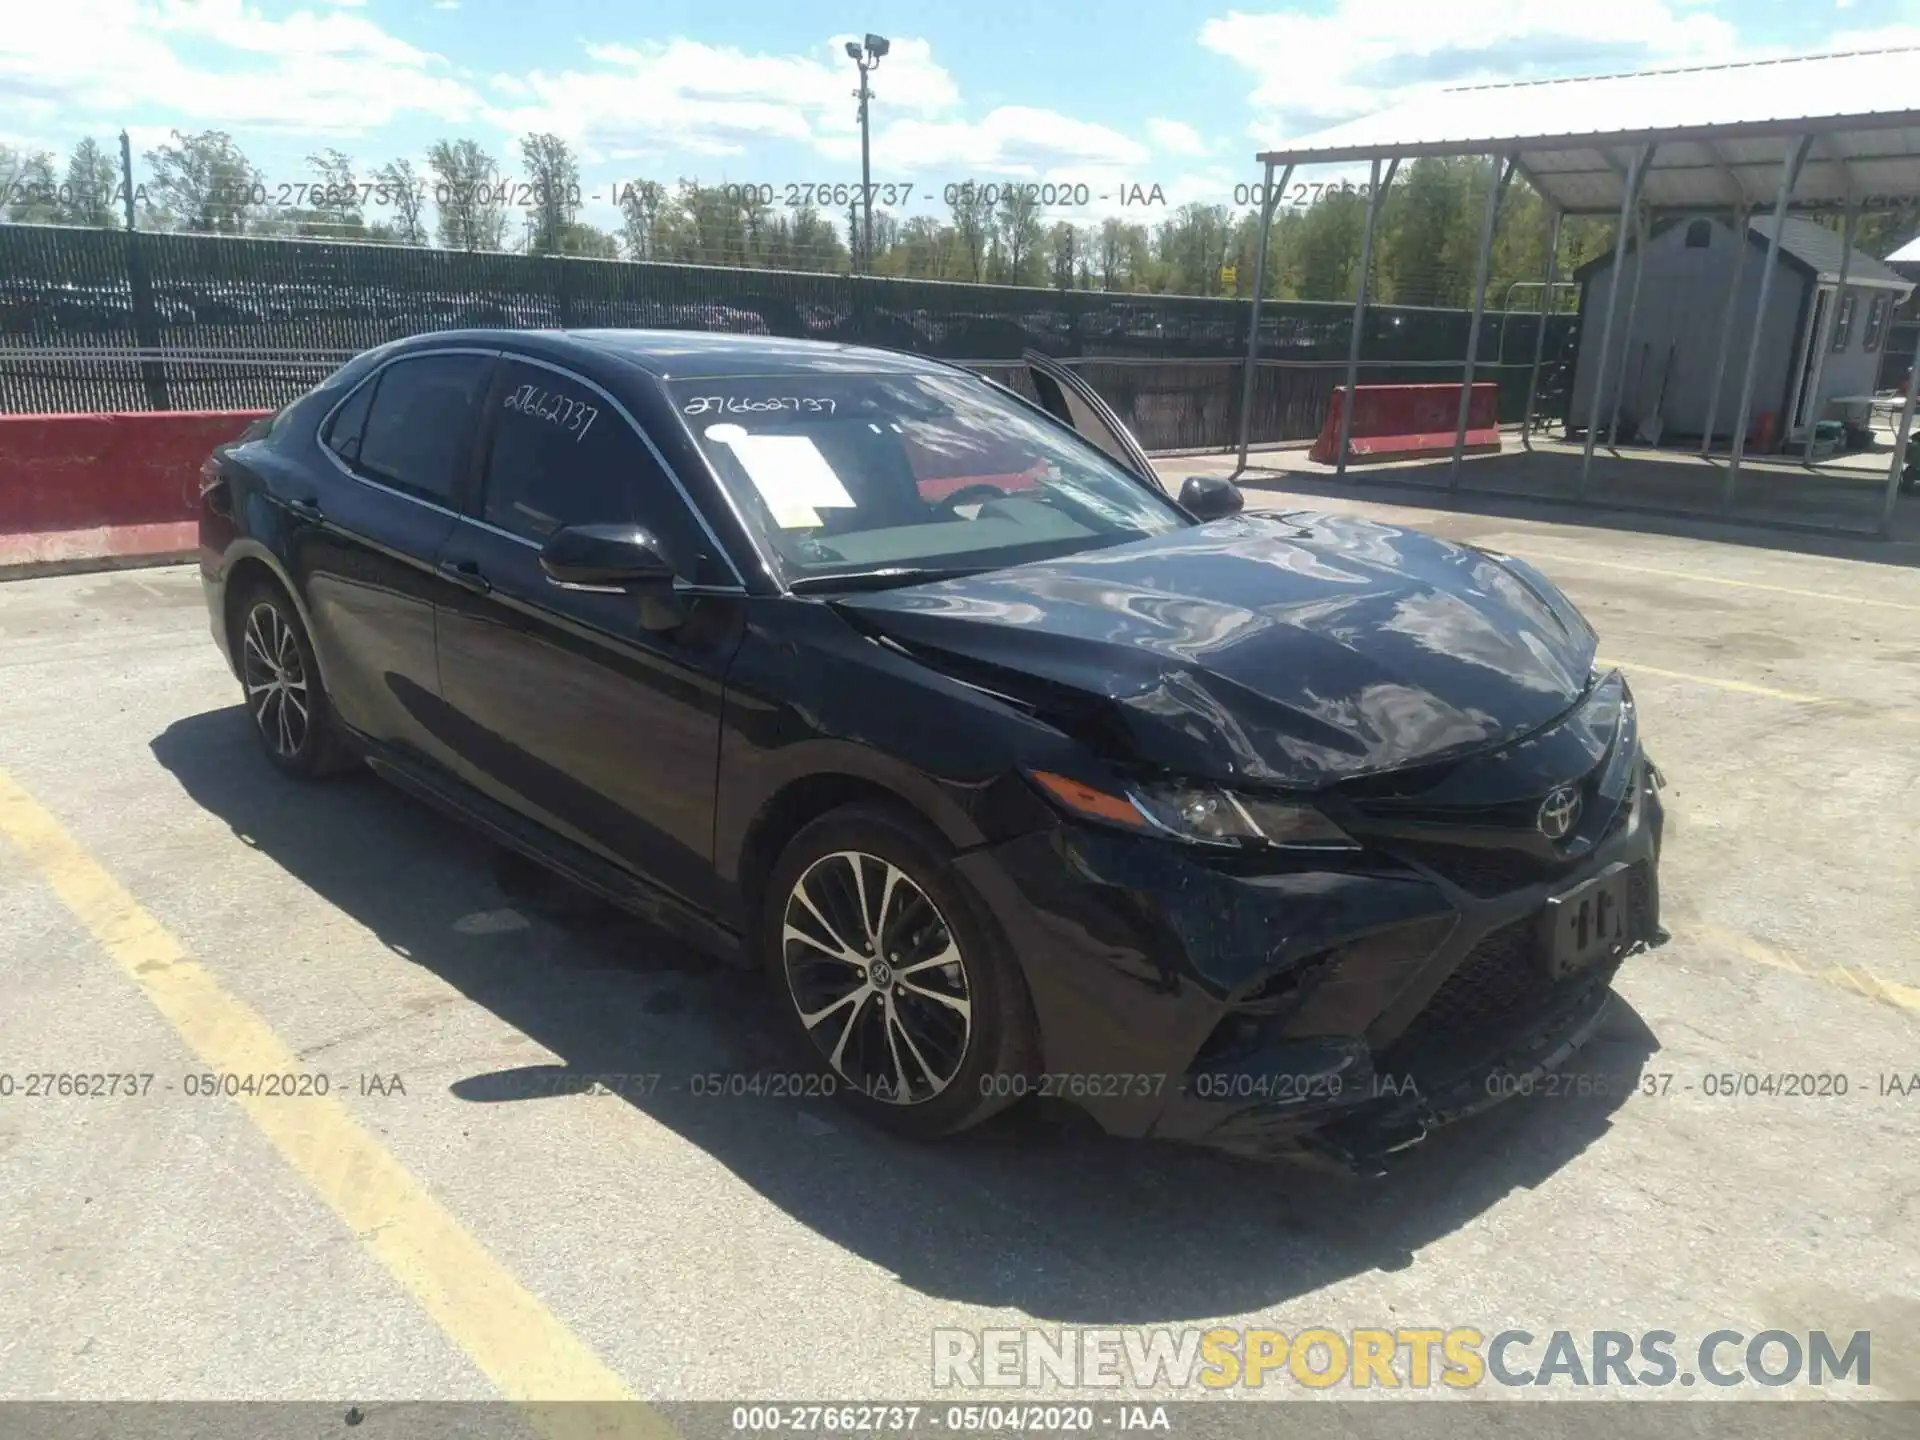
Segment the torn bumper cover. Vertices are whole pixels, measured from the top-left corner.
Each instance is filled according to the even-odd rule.
[[[1601,1024],[1615,972],[1626,957],[1661,941],[1657,872],[1662,822],[1657,773],[1635,746],[1628,783],[1576,860],[1545,866],[1437,840],[1371,839],[1365,854],[1333,870],[1304,857],[1294,868],[1254,868],[1070,823],[962,857],[958,862],[991,907],[1025,968],[1047,1050],[1038,1092],[1079,1104],[1111,1133],[1195,1142],[1255,1157],[1315,1156],[1364,1173],[1440,1126],[1498,1103],[1565,1062]],[[1553,907],[1605,880],[1626,907],[1616,940],[1556,974],[1549,927]]]

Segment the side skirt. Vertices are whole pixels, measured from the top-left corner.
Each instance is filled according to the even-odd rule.
[[[542,828],[455,778],[362,740],[358,743],[370,768],[384,780],[538,864],[720,960],[742,968],[752,967],[742,936],[703,911],[689,905],[642,878]]]

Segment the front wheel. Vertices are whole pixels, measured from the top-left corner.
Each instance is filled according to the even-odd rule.
[[[762,921],[762,951],[808,1054],[846,1103],[879,1126],[927,1139],[976,1125],[1023,1092],[1037,1052],[1031,1009],[1019,969],[935,837],[922,824],[890,809],[863,805],[837,810],[806,827],[791,841],[770,878]]]

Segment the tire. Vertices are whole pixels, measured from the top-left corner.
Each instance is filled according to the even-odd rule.
[[[344,741],[323,684],[310,639],[298,613],[285,591],[271,581],[255,580],[240,594],[234,615],[233,649],[241,674],[242,696],[256,735],[269,762],[289,777],[312,780],[352,767],[356,760]]]
[[[804,827],[785,848],[765,887],[759,934],[760,952],[802,1051],[843,1103],[879,1127],[917,1139],[934,1139],[978,1124],[1025,1093],[1040,1052],[1029,1000],[1018,966],[935,832],[909,813],[871,803],[840,808]],[[875,968],[857,953],[876,929],[882,940]]]

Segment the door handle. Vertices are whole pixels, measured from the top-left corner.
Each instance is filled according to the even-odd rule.
[[[492,587],[490,582],[480,571],[477,561],[470,559],[444,560],[439,563],[438,569],[442,576],[465,589],[480,594],[490,593]]]
[[[319,523],[324,519],[317,500],[311,498],[285,500],[284,504],[287,510],[299,519],[312,523]]]

